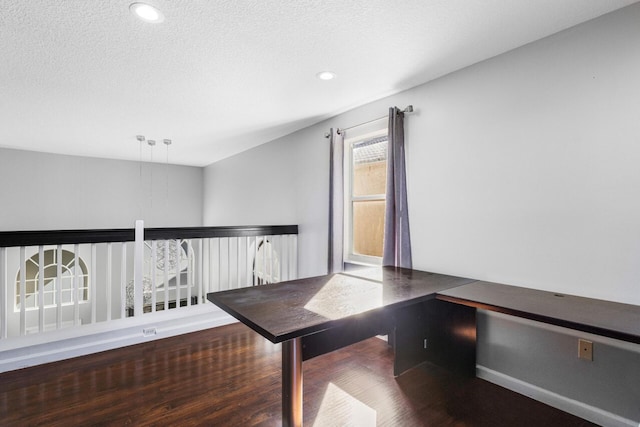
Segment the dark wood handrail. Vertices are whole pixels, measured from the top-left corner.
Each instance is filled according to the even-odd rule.
[[[31,246],[46,245],[121,242],[135,241],[135,228],[129,228],[125,229],[101,229],[67,230],[12,231],[0,232],[0,247]],[[238,237],[298,234],[298,225],[271,225],[269,226],[227,226],[205,227],[157,228],[145,228],[145,240],[187,239],[196,238]]]

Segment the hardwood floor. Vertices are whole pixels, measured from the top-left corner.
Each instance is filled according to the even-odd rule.
[[[27,369],[0,374],[0,426],[147,426],[151,425],[194,426],[279,426],[281,422],[280,346],[272,344],[243,325],[237,324]],[[374,338],[304,362],[304,424],[319,426],[588,426],[592,424],[479,379],[460,378],[434,366],[426,365],[414,369],[397,378],[392,376],[392,355],[383,341]]]

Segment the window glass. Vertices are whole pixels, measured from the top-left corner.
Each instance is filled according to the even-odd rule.
[[[386,137],[369,140],[359,144],[355,144],[353,150],[353,180],[352,184],[353,192],[353,196],[360,196],[385,194],[386,189],[387,139]]]
[[[383,245],[386,185],[387,152],[388,142],[386,124],[381,122],[377,130],[370,130],[366,133],[351,137],[348,130],[345,141],[345,261],[377,265],[381,264]]]
[[[385,201],[353,201],[353,250],[354,254],[377,257],[382,257],[384,227],[385,205]]]
[[[60,267],[61,277],[57,277],[58,265],[58,249],[46,249],[43,255],[43,298],[45,307],[54,306],[58,304],[58,289],[60,289],[60,302],[64,305],[74,303],[74,281],[76,277],[76,256],[72,251],[63,250],[59,253],[62,260]],[[25,296],[21,296],[21,270],[16,274],[16,301],[15,310],[20,310],[22,303],[26,310],[39,309],[39,303],[38,299],[40,278],[40,257],[38,252],[25,262]],[[78,256],[78,301],[88,301],[89,280],[86,263]]]

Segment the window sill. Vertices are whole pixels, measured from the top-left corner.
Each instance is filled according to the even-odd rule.
[[[356,261],[345,261],[344,264],[344,271],[353,271],[365,269],[367,268],[378,267],[381,265],[379,264],[368,263]]]

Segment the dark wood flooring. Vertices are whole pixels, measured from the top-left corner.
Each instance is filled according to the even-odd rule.
[[[186,426],[279,426],[281,422],[280,346],[272,344],[243,325],[238,323],[227,326],[36,367],[0,374],[0,426],[7,426]],[[426,365],[416,368],[397,378],[392,376],[392,354],[383,341],[374,338],[304,362],[304,423],[308,426],[546,426],[587,426],[592,424],[482,380],[457,377],[437,367]]]

